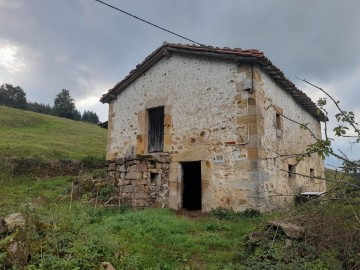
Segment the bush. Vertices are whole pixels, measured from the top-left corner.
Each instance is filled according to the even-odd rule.
[[[299,239],[295,240],[287,238],[283,232],[272,228],[262,228],[257,232],[250,235],[245,252],[241,252],[234,258],[235,262],[242,262],[250,269],[354,269],[360,265],[360,256],[358,255],[360,244],[360,231],[356,228],[360,226],[356,216],[359,216],[359,210],[348,204],[341,201],[333,201],[331,193],[319,202],[302,204],[296,208],[288,212],[281,220],[286,223],[292,223],[301,226],[305,229],[305,235],[303,240]]]
[[[2,266],[5,263],[8,268],[15,267],[30,269],[97,269],[102,261],[116,261],[118,246],[117,242],[99,226],[91,226],[94,216],[101,216],[106,214],[107,210],[100,211],[77,204],[76,203],[71,211],[66,205],[55,207],[48,213],[46,209],[26,207],[22,215],[26,217],[26,225],[13,233],[7,236],[2,241],[0,235],[0,262]],[[7,256],[6,251],[10,244],[15,242],[20,243],[23,248],[19,249],[19,256]],[[24,249],[27,253],[23,256]]]

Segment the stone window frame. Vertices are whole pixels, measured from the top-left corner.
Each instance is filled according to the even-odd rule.
[[[310,168],[309,173],[310,179],[313,180],[315,179],[315,169],[314,168]]]
[[[276,136],[279,138],[281,138],[283,137],[283,133],[284,127],[283,118],[282,113],[283,115],[283,110],[281,107],[274,105],[275,112],[274,117],[274,127],[276,132]]]
[[[282,130],[281,120],[281,116],[277,111],[276,114],[276,128],[280,130]]]
[[[164,121],[165,115],[164,111],[165,107],[164,106],[160,106],[158,107],[149,108],[147,109],[148,137],[148,147],[147,152],[150,153],[156,153],[163,152],[164,148],[164,130],[165,125]],[[156,129],[161,134],[156,134],[159,135],[154,137],[154,129]],[[163,126],[161,127],[162,131],[158,130],[158,127],[160,127],[159,123]],[[154,144],[151,144],[152,139]],[[161,114],[160,116],[159,112],[160,110]],[[151,119],[151,117],[153,119],[153,123]]]
[[[146,102],[144,107],[137,112],[138,118],[138,133],[136,139],[136,154],[141,155],[148,154],[163,153],[167,153],[171,152],[172,148],[172,105],[167,105],[167,98],[158,98]],[[163,148],[162,152],[148,152],[148,127],[149,126],[148,119],[148,110],[152,108],[156,108],[157,107],[164,107],[164,129]]]
[[[296,177],[296,165],[290,164],[287,165],[288,177],[290,179],[295,179]]]

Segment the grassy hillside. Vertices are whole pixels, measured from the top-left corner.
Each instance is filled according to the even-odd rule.
[[[42,114],[26,111],[0,106],[0,157],[14,157],[19,158],[31,156],[45,160],[58,159],[81,159],[90,156],[100,157],[105,156],[106,142],[106,130],[94,125]]]
[[[214,270],[282,269],[359,269],[360,264],[358,218],[360,214],[358,205],[338,200],[342,192],[355,195],[346,199],[358,198],[352,190],[335,187],[331,181],[328,189],[333,189],[335,193],[320,203],[304,204],[285,212],[250,216],[245,213],[238,213],[218,209],[209,214],[179,215],[167,209],[156,209],[132,210],[126,205],[111,207],[96,204],[97,200],[106,196],[113,187],[108,185],[97,185],[97,189],[91,188],[94,180],[104,177],[104,171],[100,170],[82,173],[77,177],[69,175],[61,167],[58,174],[44,179],[32,171],[31,163],[24,162],[29,157],[40,160],[38,167],[42,170],[42,164],[63,163],[69,162],[61,159],[83,159],[89,156],[102,157],[105,153],[106,130],[93,125],[25,111],[0,107],[0,169],[5,158],[12,157],[19,158],[23,168],[29,168],[28,172],[19,174],[13,173],[0,174],[0,219],[12,213],[21,213],[26,220],[25,225],[14,231],[0,231],[0,269],[100,269],[100,262],[110,261],[116,269],[137,270],[143,269],[162,270],[208,269]],[[306,225],[306,239],[288,239],[281,230],[268,228],[267,221],[276,219]],[[327,169],[326,176],[334,179],[335,172]],[[82,188],[82,195],[74,196],[76,190],[80,193]],[[10,165],[15,168],[16,163],[11,160]],[[15,242],[19,248],[13,247]]]

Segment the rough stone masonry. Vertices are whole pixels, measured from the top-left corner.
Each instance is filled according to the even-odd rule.
[[[166,207],[169,193],[168,181],[169,179],[169,165],[171,161],[168,154],[162,153],[164,154],[152,155],[139,155],[133,154],[129,156],[115,159],[109,162],[108,168],[109,176],[113,178],[119,187],[121,202],[136,207]]]
[[[148,57],[122,81],[102,97],[101,101],[109,104],[107,155],[110,173],[121,186],[121,200],[135,206],[155,206],[176,209],[186,208],[184,202],[197,196],[201,203],[199,210],[206,211],[217,208],[223,208],[241,211],[251,208],[266,211],[293,203],[294,196],[300,192],[326,190],[325,181],[300,175],[322,176],[324,170],[323,161],[316,153],[298,163],[295,155],[305,150],[307,146],[314,141],[312,135],[297,124],[282,117],[282,114],[308,126],[317,137],[321,138],[321,127],[320,123],[323,119],[314,103],[292,83],[260,51],[173,44],[164,44]],[[149,145],[154,134],[149,133],[149,122],[151,111],[158,108],[163,108],[163,129],[156,135],[161,137],[159,142],[164,148],[154,153]],[[200,187],[192,184],[200,179]],[[287,173],[290,169],[295,173]]]

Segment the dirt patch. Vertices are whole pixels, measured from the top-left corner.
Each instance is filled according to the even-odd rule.
[[[194,219],[198,219],[203,218],[208,216],[208,214],[203,212],[200,210],[191,211],[184,209],[179,210],[175,211],[177,215],[180,215],[189,218]]]

